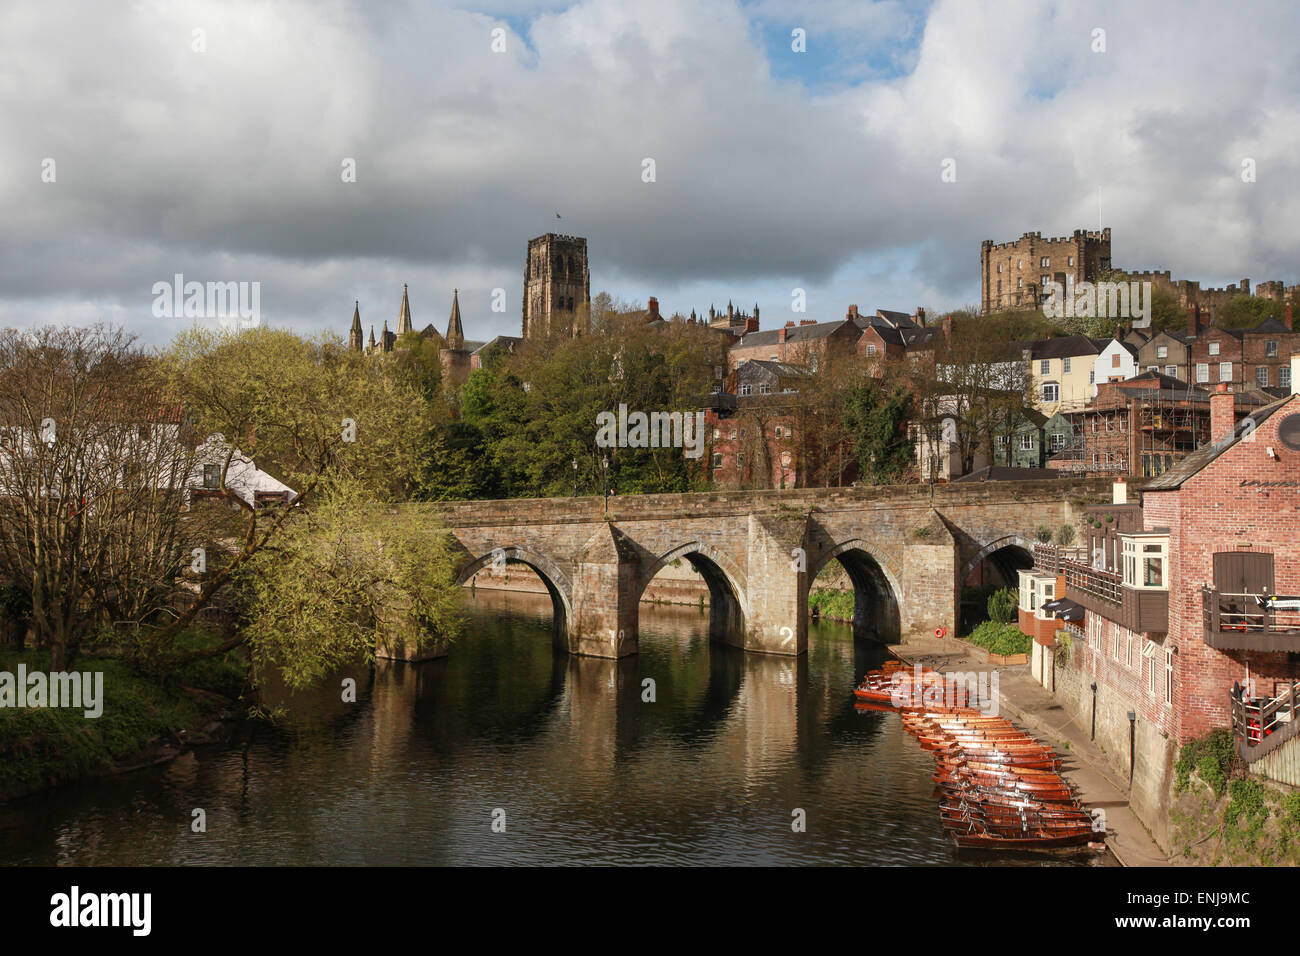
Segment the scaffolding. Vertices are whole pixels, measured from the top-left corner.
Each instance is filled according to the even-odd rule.
[[[1071,473],[1093,476],[1122,475],[1154,477],[1164,474],[1188,454],[1211,441],[1211,416],[1210,393],[1204,389],[1158,373],[1148,373],[1126,381],[1099,385],[1097,396],[1084,407],[1061,411],[1071,426],[1071,438],[1063,449],[1049,460],[1049,467]],[[1270,396],[1257,394],[1257,390],[1249,389],[1234,394],[1236,412],[1240,415],[1272,400]]]

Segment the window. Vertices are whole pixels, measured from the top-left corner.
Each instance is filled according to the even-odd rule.
[[[1017,288],[1023,288],[1023,278],[1018,278],[1017,281]]]
[[[1121,535],[1123,585],[1138,589],[1163,589],[1167,587],[1165,573],[1168,545],[1168,536],[1143,534],[1139,535]]]
[[[778,425],[774,427],[774,437],[778,439],[783,438],[783,430],[782,426]]]
[[[1265,351],[1266,357],[1277,357],[1278,353],[1278,342],[1275,340],[1268,340],[1265,344]]]
[[[1024,259],[1018,260],[1017,268],[1021,270],[1023,269],[1024,264],[1024,260],[1022,260]]]
[[[1020,441],[1020,449],[1026,451],[1032,451],[1035,447],[1035,436],[1031,433],[1021,434]]]
[[[1146,662],[1147,672],[1147,692],[1153,696],[1158,694],[1159,677],[1156,658],[1161,648],[1154,642],[1148,641],[1144,648],[1143,657]]]
[[[1117,351],[1112,354],[1111,367],[1114,368],[1120,368],[1120,361],[1121,357],[1118,351]]]
[[[215,489],[219,488],[220,468],[217,464],[205,464],[203,467],[203,487],[206,489]]]
[[[1050,258],[1045,256],[1040,258],[1040,268],[1049,268],[1050,264]]]
[[[715,453],[712,457],[712,464],[714,468],[720,468],[722,465],[722,460],[723,456],[719,453]]]
[[[1044,402],[1055,402],[1059,401],[1059,385],[1055,383],[1045,383],[1042,388],[1042,396]]]
[[[1050,360],[1041,360],[1040,365],[1040,374],[1045,375],[1050,374],[1050,367],[1051,363]]]
[[[746,430],[742,427],[739,431],[739,437],[742,441],[746,436]],[[736,437],[733,432],[733,438]]]
[[[1217,356],[1219,353],[1220,343],[1216,342],[1210,342],[1208,346],[1208,354],[1211,356]]]
[[[740,387],[740,396],[750,396],[752,393],[752,384],[742,384]]]
[[[773,354],[769,357],[769,361],[773,361],[774,362],[779,360],[779,358],[777,354]]]
[[[1289,366],[1281,366],[1278,370],[1278,383],[1279,387],[1288,389],[1291,388],[1291,370]]]
[[[1196,363],[1196,381],[1199,383],[1207,383],[1209,380],[1209,367],[1208,363]]]
[[[1095,370],[1089,370],[1089,384],[1095,384]]]
[[[712,436],[715,441],[721,439],[721,431],[717,426],[713,430],[713,434]]]
[[[1045,274],[1040,276],[1040,289],[1046,289],[1047,286],[1051,279],[1050,275]]]
[[[1073,267],[1075,263],[1073,256],[1069,256],[1067,260],[1068,266]]]
[[[149,426],[145,425],[140,425],[137,429],[139,439],[143,441],[148,441],[150,436]]]
[[[771,394],[772,388],[771,384],[764,383],[760,385],[759,390],[760,394],[764,395]]]
[[[1146,370],[1149,372],[1158,372],[1160,368],[1156,365],[1149,365]]]
[[[999,263],[997,266],[997,273],[1000,274],[1003,272],[1003,264]]]
[[[1134,654],[1134,637],[1133,632],[1126,629],[1125,638],[1125,666],[1131,670],[1133,666]]]
[[[741,452],[737,454],[737,467],[743,467],[745,459],[745,453]]]
[[[1009,443],[1009,436],[1005,435],[998,435],[998,444],[1000,448],[1006,448]]]
[[[1071,357],[1063,357],[1063,372],[1068,374],[1071,370]]]
[[[1066,446],[1066,435],[1063,433],[1055,433],[1050,436],[1050,452],[1055,453],[1063,450]]]
[[[1256,368],[1256,379],[1257,385],[1264,388],[1268,387],[1269,381],[1269,370],[1267,366],[1262,366]]]
[[[1229,362],[1221,362],[1219,365],[1218,377],[1220,382],[1231,382],[1233,375],[1233,363]]]
[[[875,355],[877,350],[876,346],[873,344],[868,344],[866,348],[866,353],[868,356]]]
[[[1168,350],[1167,346],[1158,346],[1156,352],[1157,350],[1157,358],[1164,359],[1168,357]]]
[[[735,441],[737,438],[737,431],[733,428],[730,434],[730,440]]]
[[[1165,374],[1169,377],[1174,378],[1178,378],[1178,368],[1174,365],[1167,365],[1165,368]]]

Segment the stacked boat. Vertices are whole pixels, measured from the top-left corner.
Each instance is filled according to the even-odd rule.
[[[928,705],[919,701],[921,685],[940,679],[937,671],[914,668],[908,677],[903,665],[894,663],[868,674],[854,695],[876,710],[888,705],[901,713],[904,727],[936,758],[935,780],[941,799],[941,820],[959,847],[968,848],[1041,850],[1077,846],[1099,839],[1099,824],[1079,799],[1072,785],[1060,773],[1062,757],[1008,720],[970,707]]]

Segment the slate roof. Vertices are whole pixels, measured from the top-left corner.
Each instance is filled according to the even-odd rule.
[[[786,343],[815,340],[827,337],[849,323],[848,319],[817,324],[789,327],[785,329],[787,334]],[[779,344],[779,329],[751,332],[741,337],[734,347],[738,348]]]
[[[1032,341],[1027,346],[1031,359],[1038,360],[1100,354],[1100,350],[1094,341],[1083,335],[1075,335]]]

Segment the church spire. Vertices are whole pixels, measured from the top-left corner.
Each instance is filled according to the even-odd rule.
[[[349,350],[358,352],[362,350],[362,329],[359,314],[359,300],[357,300],[354,307],[354,315],[352,319],[349,335]]]
[[[446,336],[447,348],[453,350],[462,350],[464,346],[464,336],[460,310],[458,300],[458,289],[453,289],[453,301]]]
[[[373,325],[372,324],[370,331],[368,349],[368,351],[373,351],[375,347],[375,338]]]
[[[398,337],[402,336],[413,331],[412,323],[406,284],[404,282],[403,291],[403,295],[396,333]]]

